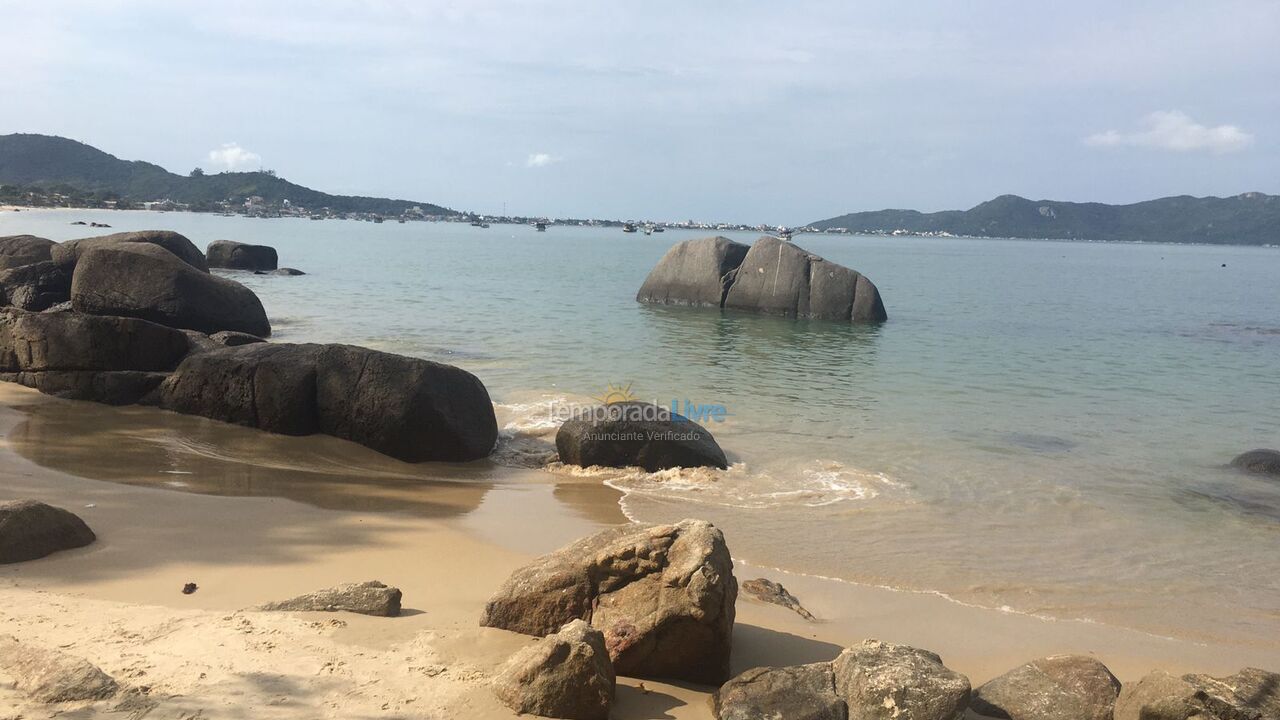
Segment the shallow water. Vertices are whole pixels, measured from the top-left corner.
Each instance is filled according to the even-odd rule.
[[[513,466],[538,465],[555,430],[553,408],[627,386],[640,398],[725,406],[727,420],[707,423],[735,464],[730,470],[658,473],[548,469],[548,482],[594,477],[625,492],[623,511],[644,522],[700,515],[726,528],[736,556],[760,564],[853,581],[942,593],[960,602],[1048,616],[1121,624],[1161,635],[1271,644],[1280,639],[1280,483],[1229,471],[1224,464],[1243,449],[1280,445],[1280,290],[1280,250],[1264,248],[800,236],[796,244],[868,274],[881,289],[891,320],[878,329],[769,318],[729,312],[637,305],[633,296],[648,271],[670,244],[699,233],[624,235],[618,230],[495,226],[258,220],[177,214],[52,211],[0,215],[0,235],[27,232],[61,240],[86,234],[72,219],[103,220],[118,230],[160,228],[182,231],[200,245],[221,238],[272,244],[304,278],[235,275],[261,295],[281,341],[343,341],[449,362],[478,374],[494,397],[506,437],[498,461]],[[473,482],[491,482],[501,472],[481,468]]]

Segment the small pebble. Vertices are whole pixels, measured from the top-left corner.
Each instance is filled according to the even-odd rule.
[[[182,589],[182,593],[186,595],[190,595],[197,591],[198,587],[196,583],[186,583]]]

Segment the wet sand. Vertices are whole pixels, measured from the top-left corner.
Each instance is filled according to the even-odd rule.
[[[301,718],[400,717],[513,717],[489,694],[487,682],[501,662],[530,638],[476,626],[483,602],[511,571],[531,557],[607,525],[625,522],[614,491],[597,483],[493,464],[407,466],[331,437],[286,438],[147,408],[113,408],[50,398],[0,382],[0,499],[36,498],[81,514],[100,537],[96,544],[33,562],[0,567],[0,623],[6,633],[85,656],[132,688],[148,687],[147,702],[159,703],[148,718],[189,717],[202,709],[207,717]],[[738,579],[766,576],[784,582],[822,622],[808,623],[789,611],[740,597],[733,669],[824,660],[868,636],[937,650],[950,667],[968,674],[975,685],[1035,657],[1064,652],[1095,654],[1123,680],[1134,680],[1154,668],[1223,674],[1247,665],[1280,667],[1273,640],[1253,646],[1205,646],[1088,623],[1058,622],[958,605],[936,596],[837,583],[738,564]],[[336,614],[256,612],[245,608],[339,583],[372,579],[402,587],[406,613],[393,619]],[[709,718],[707,688],[621,679],[615,718]],[[31,706],[0,681],[0,707],[11,704],[30,717],[46,717],[52,710]],[[91,717],[117,707],[111,701],[88,707],[75,717]],[[193,596],[179,592],[187,581],[200,585]]]

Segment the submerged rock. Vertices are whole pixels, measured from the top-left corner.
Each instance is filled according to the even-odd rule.
[[[562,424],[556,435],[556,446],[563,463],[584,466],[626,467],[637,466],[650,472],[677,467],[704,467],[727,468],[727,459],[711,433],[698,424],[663,407],[641,402],[625,402],[596,407]]]
[[[792,244],[773,237],[763,237],[755,243],[745,257],[725,298],[724,307],[790,317],[834,320],[864,323],[885,322],[887,315],[877,289],[869,279],[850,269],[824,259]]]
[[[603,634],[577,618],[558,631],[513,655],[494,681],[495,695],[516,713],[574,720],[607,720],[614,696],[616,679]]]
[[[1280,451],[1268,449],[1256,449],[1244,453],[1236,457],[1231,461],[1231,465],[1250,472],[1275,476],[1280,476]]]
[[[6,304],[26,310],[39,312],[69,300],[71,279],[61,268],[51,261],[42,261],[7,270],[0,271],[0,304]]]
[[[637,294],[636,300],[643,303],[721,307],[737,269],[747,254],[749,247],[720,236],[683,241],[670,248],[650,273]]]
[[[85,253],[95,248],[119,246],[153,245],[164,249],[186,264],[203,273],[208,273],[208,266],[204,254],[191,241],[181,234],[170,231],[138,231],[72,240],[57,244],[51,250],[52,260],[64,268],[68,274],[73,274],[73,270]]]
[[[42,648],[17,641],[13,636],[0,636],[0,670],[14,679],[16,688],[37,702],[54,703],[101,700],[112,697],[119,690],[116,681],[87,660],[55,650]]]
[[[96,540],[96,536],[81,519],[69,511],[32,500],[20,500],[0,503],[0,565],[39,559],[59,551],[82,547],[90,544]]]
[[[296,597],[288,600],[263,604],[259,609],[266,611],[318,611],[335,612],[342,611],[374,616],[391,617],[398,616],[401,610],[402,593],[398,588],[390,587],[378,581],[345,584]]]
[[[1115,703],[1121,684],[1102,663],[1090,657],[1074,655],[1061,655],[1048,657],[1027,663],[986,683],[974,692],[971,708],[982,715],[1007,720],[1111,720]]]
[[[732,562],[721,531],[705,521],[685,520],[675,524],[642,527],[626,526],[610,529],[583,539],[543,557],[516,571],[487,602],[480,625],[540,636],[550,634],[573,619],[583,619],[602,632],[616,671],[622,675],[679,679],[703,683],[722,683],[728,675],[737,589]]]
[[[741,583],[741,589],[761,601],[778,605],[793,611],[810,621],[814,621],[815,617],[781,584],[765,578],[752,579]]]
[[[847,703],[836,694],[834,673],[830,662],[774,668],[757,668],[746,671],[724,684],[713,696],[713,705],[717,720],[758,720],[775,718],[790,720],[846,720],[849,716]]]
[[[209,268],[220,268],[259,271],[274,271],[278,265],[278,256],[276,250],[270,246],[248,244],[227,240],[215,240],[208,245],[206,251],[206,260]]]
[[[278,268],[268,274],[280,276],[299,276],[306,275],[306,272],[293,268],[286,267],[282,268]]]
[[[0,271],[16,268],[32,264],[52,260],[52,248],[58,244],[44,238],[30,235],[0,236]]]

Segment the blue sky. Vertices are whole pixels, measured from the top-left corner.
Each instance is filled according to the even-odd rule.
[[[325,191],[406,197],[474,211],[622,218],[733,220],[795,224],[857,210],[904,207],[926,210],[965,208],[1005,192],[1038,198],[1127,202],[1174,194],[1227,195],[1253,190],[1280,194],[1280,3],[1271,1],[1159,2],[719,2],[329,2],[0,2],[0,132],[41,132],[77,138],[126,159],[147,159],[173,170],[267,167],[290,179]]]

